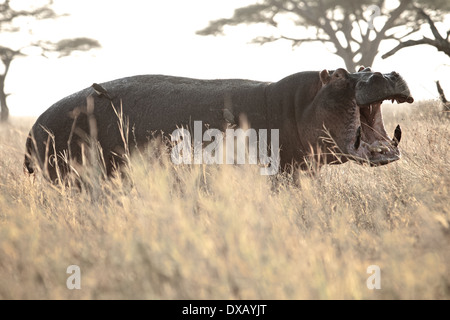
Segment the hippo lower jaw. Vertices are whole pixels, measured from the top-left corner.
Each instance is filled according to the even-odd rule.
[[[394,132],[393,138],[390,138],[386,132],[382,118],[381,107],[382,101],[378,101],[364,106],[359,106],[358,110],[359,116],[356,120],[356,131],[350,145],[347,149],[351,159],[361,163],[367,163],[373,166],[385,165],[400,159],[401,155],[398,145],[401,139],[401,128],[398,124]],[[394,96],[384,99],[395,101],[399,103],[407,102],[412,103],[413,99],[410,97]]]

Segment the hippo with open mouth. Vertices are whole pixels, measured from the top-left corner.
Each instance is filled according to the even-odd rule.
[[[317,142],[322,152],[322,162],[333,163],[341,163],[349,159],[362,163],[368,163],[373,166],[384,165],[400,159],[400,152],[398,147],[401,137],[401,129],[399,124],[396,128],[392,139],[388,136],[384,127],[381,110],[381,105],[384,100],[411,103],[415,100],[411,97],[407,84],[398,73],[394,72],[387,74],[372,72],[369,68],[361,68],[358,72],[352,74],[343,69],[338,69],[331,74],[325,69],[320,74],[320,80],[322,87],[317,93],[312,101],[297,118],[297,124],[302,123],[302,126],[298,126],[299,138],[302,143],[303,149],[307,150],[310,142]]]
[[[193,121],[202,121],[204,129],[238,127],[242,124],[240,120],[245,116],[246,126],[256,129],[279,129],[279,158],[282,171],[294,165],[306,169],[307,158],[313,155],[321,155],[319,163],[340,163],[351,160],[372,165],[382,165],[398,160],[400,156],[398,146],[401,136],[400,126],[395,129],[393,139],[385,131],[381,113],[381,103],[385,100],[413,103],[413,99],[406,83],[397,72],[385,74],[373,72],[368,68],[361,68],[358,72],[350,73],[343,69],[300,72],[273,83],[238,79],[216,80],[205,80],[159,75],[145,75],[129,77],[91,86],[59,101],[44,112],[32,127],[26,142],[25,168],[30,174],[39,166],[50,181],[58,181],[56,166],[64,176],[69,170],[68,165],[61,158],[69,156],[80,163],[82,156],[82,145],[86,143],[86,136],[93,135],[90,124],[95,123],[95,136],[101,147],[108,176],[114,171],[114,163],[120,163],[125,149],[124,138],[129,142],[128,150],[132,153],[136,149],[145,146],[152,137],[159,134],[166,136],[181,127],[192,128]],[[129,126],[128,136],[119,128],[117,111],[120,105]],[[89,96],[92,102],[87,104]]]

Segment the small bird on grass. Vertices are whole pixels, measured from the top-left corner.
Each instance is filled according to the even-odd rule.
[[[112,100],[111,96],[109,94],[106,89],[105,89],[100,85],[96,83],[93,83],[92,86],[91,86],[100,97],[103,96],[108,99],[111,100]]]

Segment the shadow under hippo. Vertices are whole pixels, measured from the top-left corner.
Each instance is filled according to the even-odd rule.
[[[342,163],[351,160],[372,165],[382,165],[398,160],[400,156],[399,145],[402,130],[397,126],[393,138],[389,137],[384,128],[380,106],[384,100],[413,103],[413,99],[406,83],[397,72],[384,74],[373,72],[368,68],[361,68],[358,72],[350,73],[343,69],[299,72],[273,83],[237,79],[217,80],[203,80],[160,75],[142,75],[119,79],[86,88],[59,101],[44,112],[32,127],[26,142],[25,169],[32,174],[38,166],[47,178],[54,182],[58,181],[57,166],[63,177],[69,170],[67,163],[61,158],[70,158],[81,163],[83,146],[90,136],[95,137],[101,147],[107,174],[111,175],[126,149],[132,153],[138,147],[144,147],[157,132],[167,137],[179,127],[192,128],[194,121],[202,121],[202,132],[209,128],[217,128],[223,131],[227,128],[238,128],[244,115],[246,126],[255,129],[277,129],[279,134],[279,164],[282,171],[295,166],[307,169],[307,159],[313,155],[322,164]],[[130,129],[126,133],[118,123],[118,111],[120,107]],[[124,146],[124,140],[128,141],[129,146]]]

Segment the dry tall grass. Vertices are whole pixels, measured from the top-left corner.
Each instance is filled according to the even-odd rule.
[[[209,167],[193,166],[177,167],[166,161],[134,159],[131,164],[132,187],[118,179],[93,184],[90,193],[52,186],[39,177],[29,178],[22,173],[24,145],[31,122],[14,118],[13,124],[0,127],[0,299],[129,299],[133,298],[154,299],[450,299],[450,293],[450,166],[449,119],[442,116],[436,102],[421,102],[407,108],[395,105],[390,111],[385,107],[385,121],[388,132],[392,133],[398,122],[403,127],[402,160],[386,166],[373,168],[352,163],[324,167],[316,177],[301,175],[298,187],[285,176],[271,178],[260,176],[257,168],[230,166]],[[381,267],[381,290],[369,290],[366,285],[367,269],[371,264]],[[68,265],[79,265],[81,272],[81,290],[69,290],[66,285]]]

